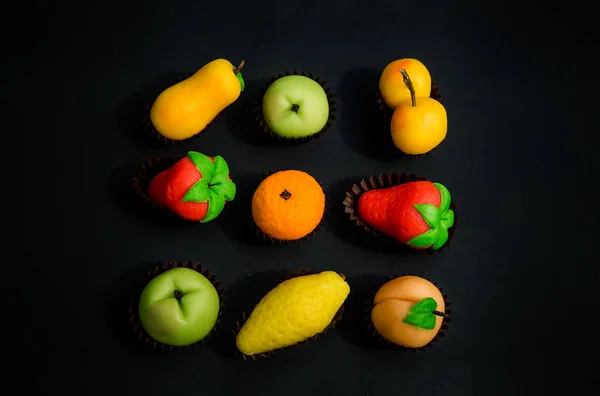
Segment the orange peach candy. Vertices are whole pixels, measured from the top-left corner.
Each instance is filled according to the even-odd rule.
[[[377,332],[385,339],[395,344],[410,348],[418,348],[426,345],[433,340],[438,333],[443,323],[443,317],[437,316],[435,328],[431,330],[421,329],[415,326],[403,322],[412,307],[418,302],[428,297],[433,298],[437,303],[436,311],[445,313],[445,302],[440,290],[431,282],[423,278],[415,276],[403,276],[394,279],[382,286],[376,294],[374,300],[374,307],[371,314],[371,320]]]

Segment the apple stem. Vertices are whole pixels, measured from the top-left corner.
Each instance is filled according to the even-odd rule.
[[[444,313],[436,310],[435,309],[432,313],[437,316],[442,316],[440,317],[446,318],[447,315]]]
[[[292,111],[296,113],[297,113],[297,112],[299,109],[299,105],[295,104],[293,104],[291,110]]]
[[[236,74],[240,72],[245,64],[245,60],[242,60],[238,66],[233,70],[233,73]]]
[[[292,195],[290,192],[285,189],[284,190],[280,195],[284,200],[288,200]]]
[[[177,290],[175,290],[174,293],[175,298],[178,300],[180,300],[181,299],[183,295],[182,295],[181,291]]]
[[[405,69],[400,69],[400,73],[402,74],[403,78],[403,80],[409,91],[411,95],[411,99],[412,107],[416,107],[416,94],[411,80],[409,75],[408,74]]]

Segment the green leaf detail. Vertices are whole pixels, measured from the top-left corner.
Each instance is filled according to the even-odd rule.
[[[207,202],[210,198],[210,193],[209,195],[210,190],[208,187],[208,180],[203,178],[194,184],[188,191],[182,199],[182,201],[187,202]]]
[[[428,297],[416,303],[408,313],[406,317],[403,319],[403,323],[407,323],[422,329],[431,330],[435,328],[436,322],[436,316],[433,312],[437,307],[437,302],[432,298]]]
[[[229,176],[229,168],[227,163],[222,156],[216,156],[213,158],[214,162],[214,170],[213,175],[210,181],[210,184],[217,184],[222,183],[227,181]]]
[[[225,182],[213,185],[212,190],[222,195],[225,200],[229,201],[233,201],[235,197],[236,193],[236,185],[231,180],[227,179]]]
[[[441,218],[440,214],[440,210],[434,205],[430,204],[415,204],[413,205],[416,209],[421,215],[426,223],[432,228],[436,227],[439,225]]]
[[[199,222],[205,223],[210,221],[214,219],[221,213],[224,208],[225,204],[225,200],[222,194],[218,192],[213,189],[206,189],[209,193],[209,202],[207,212],[204,218]]]
[[[438,233],[436,228],[431,228],[423,234],[416,236],[408,241],[407,244],[414,247],[419,248],[424,248],[432,246],[437,240]]]
[[[447,227],[440,226],[437,230],[436,240],[435,241],[431,247],[432,250],[437,250],[441,248],[446,242],[447,241],[449,236]]]
[[[241,87],[241,91],[244,91],[245,87],[245,82],[242,76],[242,73],[237,73],[236,76],[239,82]]]
[[[203,154],[193,151],[189,151],[187,154],[190,159],[194,164],[202,176],[202,179],[206,179],[208,182],[213,176],[215,167],[213,163],[209,157]]]
[[[441,222],[442,227],[447,228],[451,228],[454,224],[454,212],[451,210],[447,210],[442,217]]]
[[[433,184],[440,193],[440,205],[439,209],[441,213],[445,212],[449,209],[451,201],[451,197],[450,193],[447,188],[440,183],[435,182]]]
[[[413,238],[406,243],[409,245],[418,248],[424,248],[431,247],[434,251],[439,249],[448,241],[448,230],[454,223],[454,212],[449,209],[451,201],[451,197],[449,192],[446,187],[439,183],[432,183],[440,193],[440,204],[439,208],[431,204],[415,204],[413,205],[430,228],[429,230],[424,233]]]

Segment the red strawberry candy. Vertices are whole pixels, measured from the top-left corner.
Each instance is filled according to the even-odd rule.
[[[359,197],[358,206],[359,217],[366,223],[376,230],[392,237],[406,245],[416,249],[429,249],[439,250],[448,240],[448,229],[454,225],[454,212],[449,209],[451,198],[449,191],[441,184],[428,181],[414,181],[391,187],[371,190],[364,193]]]
[[[229,166],[221,156],[209,157],[198,152],[190,151],[185,158],[180,160],[170,168],[160,173],[151,181],[148,191],[150,198],[160,205],[170,209],[184,219],[206,223],[217,217],[223,209],[226,201],[231,201],[235,198],[236,186],[229,177]]]

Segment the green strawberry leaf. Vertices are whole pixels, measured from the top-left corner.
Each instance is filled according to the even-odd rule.
[[[437,307],[437,302],[432,298],[428,297],[416,303],[408,313],[406,317],[403,320],[404,323],[410,324],[417,327],[422,329],[431,330],[435,328],[436,322],[436,316],[433,312]]]
[[[227,181],[229,176],[229,167],[227,163],[222,156],[218,156],[213,157],[214,163],[214,171],[210,183],[212,185],[222,183]]]
[[[437,237],[434,243],[431,247],[432,250],[437,250],[441,248],[447,241],[449,236],[447,227],[443,227],[438,228]]]
[[[441,226],[446,229],[452,227],[454,223],[454,212],[451,210],[447,210],[442,216],[441,222]]]
[[[193,151],[189,151],[187,154],[190,159],[201,174],[202,179],[204,179],[208,181],[212,179],[214,172],[215,167],[213,163],[209,157],[205,155],[198,152]]]
[[[232,180],[228,179],[223,182],[214,185],[209,187],[214,191],[222,196],[225,200],[229,201],[233,201],[235,197],[236,193],[236,186]]]
[[[204,202],[209,201],[210,197],[208,185],[208,179],[203,178],[198,181],[190,188],[182,199],[182,201],[187,202]]]
[[[439,209],[435,205],[431,204],[415,204],[413,205],[416,209],[421,215],[424,221],[428,224],[430,228],[435,228],[439,225],[440,221],[441,213]]]
[[[440,193],[440,204],[439,209],[442,214],[448,210],[450,206],[451,201],[451,197],[450,193],[446,187],[440,183],[435,182],[433,184]]]
[[[428,247],[434,244],[437,238],[437,229],[432,228],[420,235],[414,237],[407,242],[408,245],[419,248],[423,248]]]
[[[204,218],[199,222],[205,223],[210,221],[217,217],[222,211],[225,205],[225,200],[224,195],[212,189],[207,189],[209,196],[208,205],[208,209],[206,214]]]

